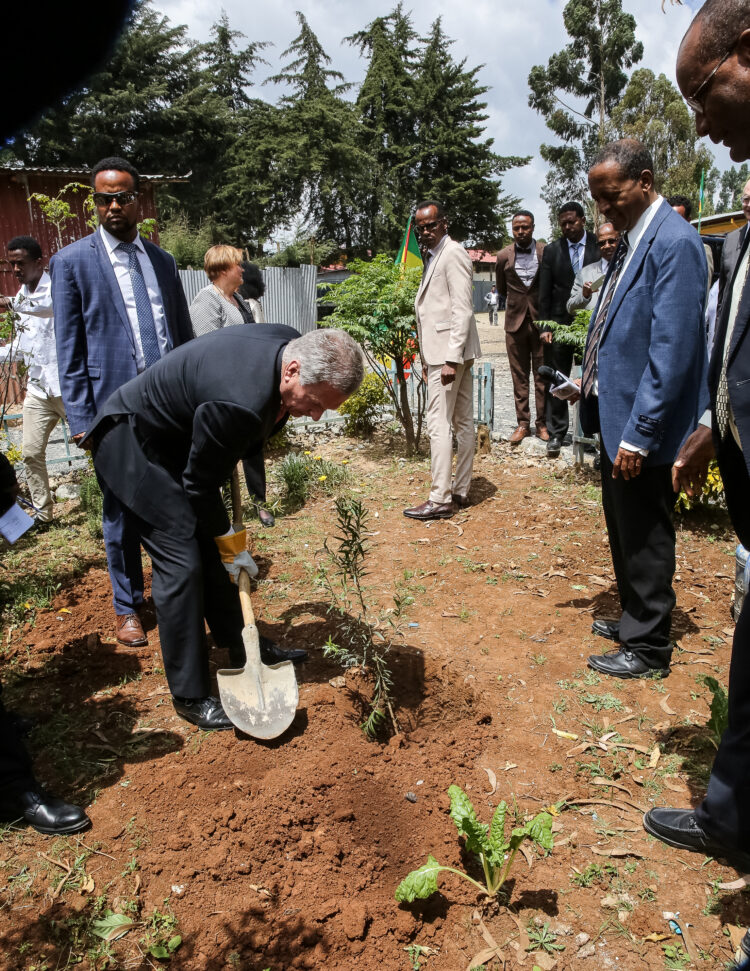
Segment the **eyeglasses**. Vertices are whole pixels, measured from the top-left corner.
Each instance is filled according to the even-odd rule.
[[[713,79],[720,68],[733,53],[737,43],[736,41],[719,61],[715,67],[694,92],[692,96],[684,98],[687,104],[695,113],[703,113],[704,109],[705,97],[707,93],[707,89]],[[703,91],[703,98],[699,98]]]
[[[437,228],[443,221],[442,219],[438,219],[421,225],[417,224],[415,226],[415,230],[418,235],[421,235],[427,232],[431,232]]]
[[[92,193],[95,206],[108,209],[115,200],[121,208],[134,203],[138,193],[134,191],[122,191],[117,193],[97,192]]]

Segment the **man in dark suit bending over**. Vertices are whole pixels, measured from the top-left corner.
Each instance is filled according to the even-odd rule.
[[[152,561],[152,588],[166,676],[178,714],[205,730],[232,727],[218,698],[210,696],[208,661],[204,632],[204,617],[219,648],[229,649],[232,666],[243,666],[242,619],[238,592],[229,579],[252,562],[246,550],[245,531],[233,532],[219,490],[242,457],[256,451],[292,417],[308,416],[317,421],[327,409],[336,409],[361,385],[364,364],[359,346],[346,333],[334,329],[311,332],[302,337],[292,327],[256,323],[217,330],[174,351],[109,397],[89,435],[96,471],[122,505],[127,522],[137,531]]]

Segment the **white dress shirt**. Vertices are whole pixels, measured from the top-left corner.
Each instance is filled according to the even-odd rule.
[[[0,361],[6,362],[23,360],[28,369],[27,392],[39,398],[61,397],[58,373],[51,291],[51,277],[44,271],[34,291],[30,292],[25,283],[13,300],[13,308],[20,316],[17,326],[19,333],[18,341],[7,345],[0,350]]]
[[[140,374],[146,367],[142,348],[140,330],[129,268],[129,254],[118,247],[121,241],[108,232],[100,225],[99,230],[113,268],[124,302],[133,334],[136,352],[136,368]],[[172,348],[167,327],[162,295],[153,266],[147,254],[140,234],[132,242],[139,248],[137,253],[150,301],[160,353],[162,357]]]

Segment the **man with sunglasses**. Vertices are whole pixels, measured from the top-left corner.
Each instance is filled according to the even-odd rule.
[[[678,454],[673,467],[674,489],[683,488],[690,497],[701,492],[710,459],[715,456],[722,476],[728,510],[740,542],[750,547],[750,388],[750,286],[747,281],[750,264],[750,233],[746,233],[734,270],[724,292],[708,372],[711,406]],[[746,824],[750,814],[750,598],[746,598],[736,625],[730,666],[728,727],[721,740],[704,799],[695,810],[659,808],[649,811],[644,818],[645,830],[668,845],[724,859],[743,873],[750,873],[750,833]],[[679,48],[676,73],[679,87],[695,114],[697,133],[727,145],[734,162],[750,159],[750,2],[746,0],[707,0],[692,22]]]
[[[473,309],[473,266],[465,248],[450,238],[445,213],[441,204],[433,200],[425,200],[417,205],[415,223],[424,262],[424,272],[415,303],[415,309],[423,376],[428,388],[427,427],[430,439],[432,484],[428,501],[403,511],[406,517],[423,521],[454,516],[455,508],[469,506],[468,494],[472,476],[475,441],[473,414],[471,365],[481,352]],[[456,469],[452,478],[452,440],[454,432],[457,440]]]
[[[100,408],[114,391],[163,357],[169,351],[192,338],[192,326],[174,257],[137,234],[139,174],[126,159],[112,157],[101,160],[92,170],[92,183],[99,226],[98,231],[63,248],[52,259],[50,264],[61,392],[73,440],[82,448],[87,448],[87,435]],[[139,535],[126,518],[119,500],[103,481],[103,531],[116,618],[117,642],[132,647],[148,644],[139,615],[143,603],[143,581]]]

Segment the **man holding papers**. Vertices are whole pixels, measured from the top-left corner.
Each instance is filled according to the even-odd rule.
[[[607,222],[601,225],[597,233],[597,237],[601,254],[601,259],[586,265],[577,273],[566,308],[569,314],[573,315],[580,309],[593,310],[596,305],[602,285],[619,240],[619,234],[611,223]]]

